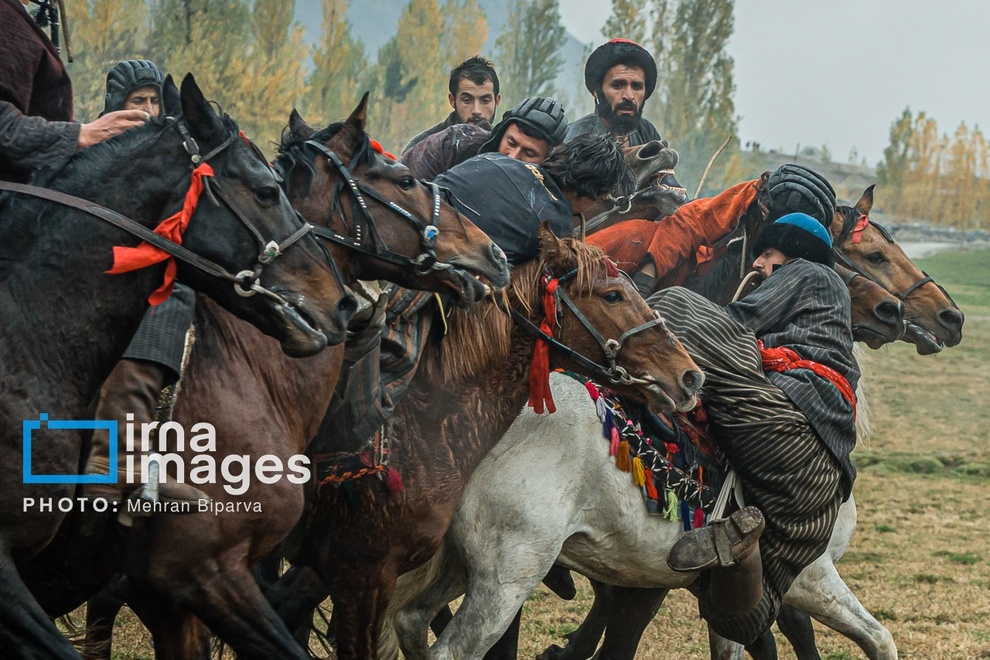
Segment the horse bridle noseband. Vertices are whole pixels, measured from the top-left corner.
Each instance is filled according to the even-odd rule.
[[[354,236],[343,234],[333,229],[329,221],[327,227],[314,226],[316,235],[345,247],[399,266],[414,268],[417,275],[425,275],[433,271],[450,270],[454,265],[438,261],[435,248],[439,235],[439,220],[442,197],[440,187],[431,181],[424,184],[431,188],[433,197],[432,216],[428,224],[414,214],[393,202],[355,178],[351,171],[355,166],[358,154],[354,155],[349,166],[344,164],[338,155],[323,144],[315,140],[306,140],[302,146],[310,148],[323,155],[342,177],[334,191],[330,214],[340,207],[340,195],[345,185],[352,195],[360,212],[353,213]],[[413,225],[419,233],[422,252],[414,258],[389,250],[376,226],[367,204],[366,196],[372,198]],[[366,245],[364,225],[373,241],[373,248]]]
[[[232,282],[237,293],[245,297],[261,294],[284,306],[290,304],[282,296],[261,286],[258,282],[262,271],[289,247],[313,231],[313,226],[307,223],[280,242],[273,240],[266,241],[257,228],[253,226],[213,177],[203,176],[204,191],[215,206],[219,206],[218,196],[258,243],[260,249],[254,268],[233,274],[218,264],[160,235],[131,219],[113,210],[82,198],[42,187],[0,181],[0,190],[26,195],[77,209],[123,230],[199,270],[218,278]],[[189,153],[193,169],[213,158],[228,148],[240,135],[235,133],[205,155],[201,155],[199,147],[191,136],[183,118],[170,119],[182,136],[184,149]],[[331,266],[339,284],[343,287],[343,280],[335,264],[331,260]],[[255,153],[259,153],[254,145],[248,141]]]
[[[948,292],[925,271],[921,271],[924,276],[902,292],[888,291],[902,302],[906,302],[908,296],[927,283],[931,283],[937,287],[955,309],[960,309]],[[840,264],[857,275],[861,276],[883,288],[888,289],[874,277],[849,259],[841,250],[841,246],[836,245],[833,250],[835,257]],[[870,220],[870,225],[875,226],[888,243],[894,244],[894,240],[884,226]]]
[[[605,339],[589,320],[578,308],[572,299],[562,287],[557,287],[553,295],[568,307],[584,327],[595,339],[604,353],[607,366],[602,365],[581,354],[551,335],[544,332],[527,318],[514,309],[510,309],[511,316],[526,332],[559,351],[588,371],[596,381],[625,385],[646,384],[650,382],[630,375],[625,369],[616,363],[619,354],[626,341],[632,336],[659,325],[670,343],[674,344],[674,339],[667,327],[664,319],[657,312],[654,318],[621,334],[618,339]],[[556,279],[561,284],[577,275],[577,268]],[[540,282],[544,290],[552,278],[549,273],[544,273]],[[557,304],[558,318],[549,320],[557,326],[562,310]]]

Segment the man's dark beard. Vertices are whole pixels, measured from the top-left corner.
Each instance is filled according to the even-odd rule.
[[[596,112],[606,123],[609,127],[611,132],[616,135],[626,135],[636,130],[639,126],[640,120],[642,115],[643,107],[637,108],[634,102],[630,101],[621,101],[614,109],[609,105],[607,101],[599,101],[596,106]],[[636,111],[631,115],[619,115],[617,112],[626,109]],[[605,99],[604,94],[600,94],[600,98]]]

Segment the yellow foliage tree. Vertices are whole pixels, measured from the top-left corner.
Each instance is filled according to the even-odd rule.
[[[308,79],[309,91],[305,98],[305,114],[313,124],[323,124],[344,119],[356,105],[363,91],[360,87],[368,69],[364,51],[364,45],[360,40],[352,38],[350,25],[345,16],[349,5],[349,0],[322,0],[323,17],[321,38],[313,54],[313,69]]]

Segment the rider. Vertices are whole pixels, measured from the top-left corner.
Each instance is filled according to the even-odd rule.
[[[558,236],[572,235],[576,217],[603,195],[629,193],[635,182],[622,153],[614,141],[600,136],[589,135],[555,147],[540,166],[495,153],[483,153],[460,164],[436,179],[435,183],[450,191],[454,206],[491,237],[508,256],[510,263],[517,264],[537,256],[539,245],[536,231],[544,220]],[[414,375],[423,344],[429,339],[434,310],[424,308],[432,302],[435,295],[396,287],[382,304],[377,317],[348,341],[348,351],[352,356],[349,373],[338,381],[338,392],[327,418],[335,418],[342,444],[352,449],[369,439],[381,426]]]
[[[724,519],[685,534],[670,551],[666,562],[676,571],[704,571],[693,589],[699,599],[699,610],[719,635],[746,644],[774,622],[782,597],[800,571],[825,552],[840,505],[849,496],[856,473],[849,456],[855,444],[855,388],[859,377],[850,325],[850,301],[847,288],[833,268],[834,260],[829,232],[818,220],[804,213],[789,213],[767,226],[755,243],[753,267],[766,277],[764,284],[746,297],[723,308],[679,286],[657,292],[649,300],[707,375],[702,397],[722,449],[740,477],[747,506]]]
[[[661,138],[657,130],[649,121],[642,117],[643,107],[655,90],[657,79],[657,66],[652,56],[643,47],[628,39],[616,38],[601,45],[589,56],[585,69],[585,84],[595,101],[595,112],[569,124],[566,142],[584,134],[611,135],[623,146],[638,146]]]
[[[589,237],[589,242],[602,247],[621,269],[629,273],[644,296],[666,287],[683,285],[690,275],[705,268],[731,239],[739,235],[748,222],[771,222],[788,213],[799,212],[810,215],[826,226],[831,225],[835,207],[835,194],[830,184],[821,175],[801,165],[786,164],[756,180],[748,181],[733,186],[714,197],[692,200],[659,222],[636,220],[622,222],[597,232]]]
[[[61,163],[81,149],[93,145],[146,122],[149,118],[148,113],[138,110],[112,112],[86,125],[72,121],[72,91],[70,79],[59,57],[59,52],[47,35],[27,13],[27,0],[0,0],[0,180],[26,183],[34,170]]]
[[[428,181],[479,153],[496,152],[527,162],[539,164],[545,160],[552,148],[562,143],[567,130],[567,121],[562,105],[553,98],[531,97],[505,112],[500,121],[490,132],[479,125],[461,124],[449,127],[427,138],[403,153],[401,160],[416,177]]]
[[[102,385],[95,419],[117,421],[119,430],[131,422],[136,430],[155,420],[157,408],[162,389],[179,381],[187,334],[193,320],[196,293],[176,281],[170,296],[158,305],[149,307],[125,352]],[[128,60],[117,63],[107,73],[104,116],[123,108],[136,109],[156,116],[161,114],[161,97],[164,74],[154,63],[146,60]],[[118,466],[109,466],[109,433],[102,429],[93,432],[92,446],[85,473],[104,475],[113,469],[118,471],[118,481],[112,484],[87,484],[84,488],[84,495],[116,501],[125,495],[128,488],[125,477],[126,453],[118,451]],[[209,498],[206,494],[192,486],[171,481],[159,483],[159,496],[165,500],[191,502]],[[151,497],[142,485],[137,492],[138,497]],[[146,509],[138,508],[128,515],[141,515]],[[123,443],[123,435],[118,435],[118,441]]]
[[[156,64],[148,60],[134,59],[119,62],[108,71],[106,82],[105,104],[100,116],[119,110],[143,110],[153,117],[161,115],[161,99],[164,74]]]
[[[446,119],[412,138],[402,151],[402,155],[424,139],[449,127],[458,124],[471,124],[476,125],[484,123],[490,126],[493,121],[500,99],[499,79],[491,61],[481,56],[474,56],[464,61],[451,71],[448,86],[448,102],[453,109]]]

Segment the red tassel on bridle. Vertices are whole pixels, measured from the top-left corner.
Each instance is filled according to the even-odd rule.
[[[545,405],[550,414],[556,411],[549,383],[549,344],[543,339],[538,337],[535,342],[534,352],[529,375],[529,381],[530,391],[529,404],[535,412],[543,414]],[[557,301],[555,293],[560,283],[557,278],[552,278],[548,275],[544,275],[545,282],[543,296],[544,318],[540,325],[541,332],[548,336],[553,336],[557,315],[556,306]]]
[[[146,242],[134,247],[114,246],[113,251],[114,259],[112,268],[106,272],[110,274],[121,274],[154,265],[167,260],[164,282],[147,298],[152,307],[163,302],[171,295],[177,271],[175,260],[170,254]],[[155,233],[177,244],[182,244],[182,236],[196,209],[199,199],[204,188],[203,177],[214,177],[214,171],[208,163],[203,162],[193,170],[190,187],[186,194],[182,209],[175,214],[165,219],[154,229]]]
[[[854,244],[861,242],[863,232],[869,223],[869,218],[867,215],[861,214],[856,223],[851,233],[851,242]]]

